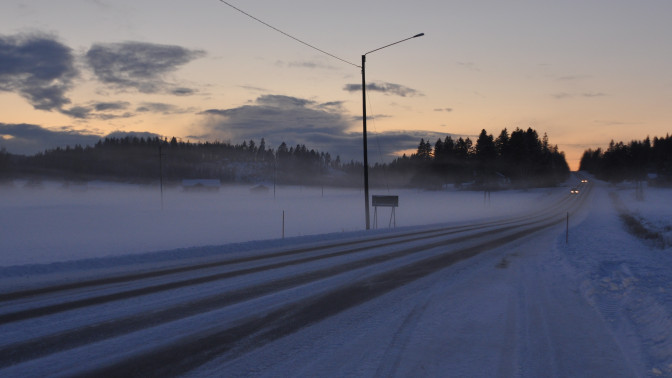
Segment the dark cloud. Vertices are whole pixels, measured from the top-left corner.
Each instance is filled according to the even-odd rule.
[[[283,109],[294,109],[305,108],[309,105],[315,105],[315,101],[288,96],[278,95],[264,95],[257,98],[256,103],[264,106],[275,107]]]
[[[341,101],[333,101],[324,103],[318,105],[319,108],[326,109],[338,110],[339,111],[343,109],[343,102]]]
[[[263,88],[251,86],[243,85],[238,87],[252,91],[257,92],[261,92],[266,93],[270,90]]]
[[[454,110],[451,108],[437,108],[435,109],[434,110],[434,111],[441,112],[451,112]]]
[[[193,94],[193,90],[181,87],[177,87],[165,81],[166,74],[171,73],[181,66],[197,58],[202,57],[205,53],[200,50],[190,50],[179,46],[134,42],[125,42],[121,43],[94,44],[86,55],[86,60],[93,70],[97,78],[102,82],[118,89],[136,89],[144,93],[171,93],[179,95]]]
[[[330,153],[334,156],[339,155],[343,161],[362,161],[362,142],[361,123],[341,110],[339,102],[322,103],[286,96],[269,96],[260,97],[251,104],[229,109],[212,109],[199,114],[207,116],[206,130],[199,135],[189,136],[196,139],[217,140],[230,140],[237,143],[244,140],[259,140],[264,137],[268,146],[276,149],[282,141],[290,145],[305,144],[308,148]],[[91,131],[69,129],[64,127],[55,130],[29,124],[0,124],[0,147],[6,148],[10,153],[30,155],[49,149],[60,147],[79,145],[93,145],[103,137]],[[381,133],[369,133],[369,157],[372,164],[376,162],[390,161],[397,152],[416,148],[421,138],[435,140],[446,135],[428,131],[397,131]],[[159,136],[152,133],[116,131],[107,136],[121,138],[129,135],[148,138]],[[125,110],[127,106],[124,102],[108,107],[103,105],[103,109]],[[160,104],[153,104],[154,110],[161,108]],[[92,104],[90,108],[95,109],[97,104]]]
[[[421,139],[428,141],[433,145],[438,139],[444,139],[447,134],[433,131],[419,130],[410,130],[406,131],[400,131],[370,134],[369,138],[374,142],[369,142],[369,146],[370,154],[369,159],[376,162],[376,154],[382,154],[387,158],[395,156],[401,151],[412,150],[416,150]]]
[[[65,107],[72,102],[66,95],[73,85],[73,81],[78,75],[72,50],[51,36],[40,34],[21,34],[12,36],[0,36],[0,91],[14,92],[25,98],[36,109],[50,111],[56,110],[75,119],[108,119],[133,116],[131,112],[118,113],[131,105],[125,102],[108,102],[81,104]],[[195,94],[196,90],[166,82],[166,76],[188,62],[204,55],[204,51],[187,49],[177,46],[132,42],[111,44],[94,44],[85,56],[99,81],[119,89],[133,88],[145,93],[166,93],[178,96],[187,96]],[[140,111],[176,112],[166,106],[159,110],[155,104],[140,107]]]
[[[61,111],[62,113],[71,117],[79,119],[83,119],[90,118],[91,113],[93,109],[91,107],[83,106],[74,106],[69,109],[62,109]]]
[[[184,109],[172,104],[162,103],[147,102],[143,102],[136,108],[136,112],[143,113],[160,113],[165,115],[170,114],[178,114],[190,112],[194,111],[191,109]]]
[[[105,111],[110,111],[123,110],[127,109],[130,105],[130,103],[128,102],[122,101],[119,101],[115,102],[102,102],[94,104],[93,107],[95,110],[100,112]]]
[[[71,49],[50,36],[42,35],[18,35],[14,36],[0,36],[0,90],[17,93],[28,100],[35,109],[51,111],[52,110],[60,110],[71,101],[66,96],[66,92],[72,87],[72,81],[78,73],[74,65],[74,58]]]
[[[77,119],[101,119],[106,120],[120,118],[129,118],[134,116],[138,113],[157,113],[166,115],[171,114],[182,114],[194,111],[190,109],[181,108],[173,104],[149,102],[141,102],[135,109],[135,113],[126,110],[132,106],[129,102],[121,101],[115,102],[104,102],[92,103],[88,105],[76,106],[69,109],[60,110],[62,113]]]
[[[188,88],[180,87],[171,90],[170,93],[177,96],[188,96],[192,95],[196,93],[196,90]]]
[[[127,136],[134,136],[148,138],[163,137],[157,134],[148,132],[131,132],[115,131],[105,136],[101,136],[90,131],[84,130],[77,130],[67,127],[62,127],[58,129],[48,129],[38,125],[30,124],[10,124],[0,123],[0,148],[4,147],[9,153],[23,155],[33,155],[50,149],[54,149],[58,147],[63,148],[67,146],[74,147],[75,145],[90,146],[107,137],[123,138]]]
[[[366,86],[367,91],[376,91],[391,95],[395,95],[403,97],[423,96],[423,94],[414,89],[403,86],[398,84],[381,82],[376,82],[372,83],[367,83]],[[349,92],[361,92],[362,88],[362,84],[347,84],[343,89]]]
[[[340,112],[331,109],[313,101],[294,97],[277,95],[264,95],[257,98],[253,104],[229,109],[210,109],[200,114],[217,116],[211,124],[213,132],[234,134],[243,138],[270,135],[279,136],[285,134],[300,134],[314,132],[324,132],[336,134],[341,134],[351,126],[348,118]]]
[[[371,120],[387,118],[391,118],[392,116],[384,114],[367,114],[367,120]],[[359,122],[362,122],[363,118],[363,116],[359,115],[360,116],[355,116],[354,119]]]
[[[137,132],[133,131],[129,132],[121,131],[115,131],[102,138],[114,138],[121,139],[127,137],[132,137],[143,138],[147,139],[162,138],[161,135],[149,132]]]
[[[130,103],[123,101],[118,101],[116,102],[105,102],[91,103],[88,105],[82,105],[74,106],[69,109],[62,109],[61,113],[77,119],[101,119],[106,120],[118,118],[128,118],[133,116],[131,112],[118,113],[130,107]]]
[[[96,143],[100,138],[100,136],[84,131],[77,131],[66,128],[62,128],[58,130],[47,129],[37,125],[31,124],[10,124],[0,123],[0,147],[5,147],[8,152],[16,154],[27,155],[31,155],[58,147],[81,145],[91,145]]]
[[[276,148],[280,143],[285,142],[289,145],[305,144],[309,148],[341,156],[342,161],[362,161],[362,145],[361,120],[344,113],[340,102],[318,103],[314,101],[287,96],[265,95],[259,97],[251,104],[229,109],[212,109],[199,113],[206,116],[205,131],[200,135],[191,136],[198,139],[239,141],[246,140],[259,140],[263,137],[269,146]],[[371,161],[390,161],[393,153],[403,150],[416,148],[421,138],[428,138],[438,134],[434,132],[413,131],[403,132],[369,134],[370,141],[369,148]]]

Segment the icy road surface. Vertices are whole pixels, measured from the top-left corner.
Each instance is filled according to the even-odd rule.
[[[113,271],[102,276],[85,270],[61,276],[32,271],[33,279],[5,274],[0,280],[0,376],[88,375],[93,376],[383,376],[515,376],[532,377],[549,376],[622,377],[672,375],[672,352],[669,250],[654,250],[625,232],[607,189],[589,182],[574,196],[562,187],[537,204],[536,209],[519,216],[355,236],[344,236],[336,240],[204,256],[176,261],[145,262],[132,271]],[[570,219],[569,244],[566,240],[567,213]]]

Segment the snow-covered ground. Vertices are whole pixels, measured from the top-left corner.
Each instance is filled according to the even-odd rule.
[[[0,266],[48,263],[108,256],[119,256],[171,249],[277,239],[283,238],[283,212],[285,238],[359,231],[366,229],[363,190],[304,187],[276,187],[275,194],[271,186],[266,193],[253,193],[250,186],[223,186],[219,191],[210,193],[190,193],[178,188],[164,189],[162,209],[159,187],[150,188],[132,185],[93,183],[88,186],[65,187],[59,183],[46,183],[40,189],[22,189],[25,183],[17,182],[12,188],[0,187]],[[399,195],[399,206],[395,211],[397,227],[414,226],[453,221],[467,221],[487,217],[519,213],[534,207],[535,200],[551,195],[549,190],[498,192],[492,193],[489,203],[485,203],[482,192],[437,192],[413,190],[372,190],[371,195]],[[378,229],[389,228],[391,208],[378,208]],[[369,213],[373,227],[374,209]]]
[[[415,376],[482,377],[507,376],[603,377],[672,376],[672,247],[661,248],[628,233],[614,202],[660,231],[672,226],[672,189],[646,188],[643,202],[636,199],[633,185],[612,186],[594,181],[586,205],[569,219],[568,243],[563,224],[491,250],[441,270],[234,357],[229,354],[216,357],[188,373],[193,376]],[[95,270],[129,269],[132,264],[157,264],[190,256],[201,258],[225,253],[246,254],[262,250],[388,233],[388,229],[364,232],[363,195],[360,191],[311,188],[280,188],[274,194],[254,195],[243,187],[226,187],[216,194],[192,194],[166,190],[162,211],[158,191],[126,186],[108,186],[76,193],[53,184],[42,190],[24,192],[16,188],[3,190],[0,202],[0,292],[7,292],[14,285],[67,274],[72,278]],[[396,213],[398,231],[423,228],[423,224],[440,223],[462,224],[545,209],[546,205],[567,196],[569,187],[493,193],[489,204],[484,202],[482,192],[385,191],[372,194],[399,194],[401,203]],[[292,289],[283,295],[262,297],[239,306],[241,315],[255,308],[255,303],[282,304],[305,291],[326,286],[329,280],[345,283],[361,274],[355,271]],[[177,337],[195,322],[216,318],[215,314],[202,313],[172,325],[171,337]],[[0,369],[0,376],[29,372],[54,373],[29,364]],[[381,209],[379,216],[384,229],[390,216],[389,209]],[[150,254],[146,251],[212,245]],[[278,240],[282,233],[282,210],[285,214],[285,240]],[[76,318],[59,327],[78,327]],[[248,285],[247,279],[230,281],[232,285]],[[140,336],[128,335],[118,339],[131,340]],[[6,329],[21,334],[9,324]],[[50,332],[43,323],[40,332]],[[188,295],[207,295],[196,291]]]
[[[671,193],[669,189],[665,189],[653,187],[645,189],[638,200],[636,193],[630,184],[616,186],[612,193],[623,206],[622,210],[640,222],[644,228],[653,234],[659,236],[650,241],[659,247],[667,247],[672,246],[672,215],[670,212],[670,207],[666,206],[672,199]]]
[[[235,372],[235,376],[273,376],[278,375],[313,376],[334,370],[340,376],[542,377],[672,377],[672,248],[657,249],[627,233],[608,193],[618,191],[628,209],[638,209],[642,218],[668,225],[672,224],[672,190],[647,188],[645,202],[635,200],[634,187],[623,185],[616,187],[597,183],[588,207],[571,219],[568,240],[563,228],[512,244],[466,262],[456,269],[442,271],[350,312],[342,314],[329,323],[303,331],[293,337],[281,340],[233,362],[215,361],[196,371],[194,375]]]
[[[579,283],[581,292],[591,305],[595,307],[609,326],[617,343],[622,347],[625,357],[630,358],[637,368],[635,374],[651,376],[672,376],[672,249],[669,244],[665,248],[629,234],[615,207],[615,201],[619,201],[628,213],[634,214],[645,224],[651,224],[660,229],[669,231],[672,225],[672,189],[645,188],[643,200],[637,200],[635,185],[622,184],[617,186],[605,186],[601,191],[601,195],[595,197],[588,218],[571,230],[571,243],[562,249],[574,275]]]

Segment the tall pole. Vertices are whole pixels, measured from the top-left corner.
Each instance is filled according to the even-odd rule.
[[[363,121],[363,140],[364,168],[365,204],[366,226],[366,230],[370,230],[370,220],[369,197],[368,159],[367,134],[366,100],[366,91],[365,68],[366,55],[368,54],[399,43],[415,38],[423,36],[425,33],[420,33],[411,37],[392,43],[368,52],[362,55],[361,71],[362,73]]]
[[[368,165],[368,157],[367,134],[367,126],[366,103],[366,93],[365,70],[366,55],[362,55],[361,70],[362,74],[363,118],[363,146],[364,182],[365,208],[366,230],[370,230],[370,220],[369,197],[369,188]]]

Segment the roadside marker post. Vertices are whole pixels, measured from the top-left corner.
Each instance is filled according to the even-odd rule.
[[[567,212],[566,221],[566,244],[568,244],[569,230],[569,212]]]

